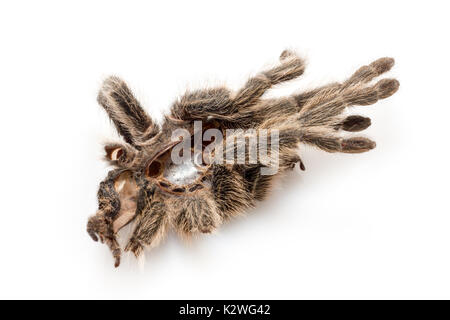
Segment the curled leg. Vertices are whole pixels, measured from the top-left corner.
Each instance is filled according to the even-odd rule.
[[[117,231],[130,222],[134,217],[136,209],[136,198],[137,186],[134,177],[130,171],[121,169],[117,169],[110,172],[105,180],[101,182],[98,192],[98,196],[99,208],[95,216],[91,217],[88,221],[87,228],[88,233],[95,242],[100,238],[101,242],[107,244],[111,251],[115,259],[115,266],[119,266],[121,250],[116,239],[116,235]]]
[[[97,241],[100,237],[100,241],[108,246],[111,251],[115,260],[114,266],[118,267],[120,263],[120,257],[121,251],[114,232],[113,229],[113,220],[116,213],[116,199],[115,197],[107,198],[103,198],[100,200],[99,196],[99,200],[102,205],[100,205],[100,208],[95,216],[89,218],[87,226],[87,231],[92,240]]]
[[[322,92],[311,98],[303,108],[300,113],[299,119],[302,127],[311,127],[322,126],[335,127],[340,120],[339,118],[346,107],[354,105],[370,105],[375,103],[380,99],[384,99],[395,93],[399,87],[399,82],[394,79],[383,79],[374,85],[369,87],[358,86],[354,87],[350,87],[342,91],[343,92],[334,90]]]
[[[350,132],[356,132],[361,131],[367,128],[371,125],[371,120],[370,118],[357,115],[352,115],[347,117],[337,124],[334,129],[337,130],[342,130]]]
[[[249,79],[245,85],[234,95],[226,88],[218,88],[199,90],[188,92],[173,104],[171,110],[171,117],[180,120],[189,120],[211,118],[234,122],[242,119],[242,114],[248,107],[253,106],[257,103],[266,90],[281,82],[293,79],[301,75],[304,71],[305,66],[303,60],[290,51],[284,51],[280,58],[280,65],[260,73]],[[246,115],[251,118],[250,114]]]
[[[376,147],[376,143],[368,138],[361,137],[357,137],[345,138],[336,136],[325,131],[313,130],[309,130],[304,132],[301,136],[301,142],[309,144],[315,146],[323,150],[331,153],[335,152],[348,153],[359,153],[366,152]]]
[[[211,233],[219,226],[222,221],[222,218],[219,213],[213,197],[210,192],[202,189],[191,195],[177,199],[173,203],[173,211],[171,215],[171,223],[174,228],[180,235],[188,238],[192,235],[198,233]]]
[[[360,84],[369,82],[378,76],[390,70],[394,66],[395,62],[393,58],[385,57],[377,60],[368,65],[363,66],[356,71],[348,80],[343,83],[343,88],[348,87],[356,84]]]
[[[167,209],[163,201],[156,200],[152,201],[142,200],[146,203],[138,203],[138,215],[136,219],[136,225],[133,233],[124,251],[131,251],[137,257],[141,254],[145,246],[156,246],[165,235],[166,234],[167,220]]]
[[[265,92],[266,90],[279,83],[293,79],[303,74],[305,68],[305,64],[303,60],[293,53],[289,51],[284,51],[280,57],[281,63],[280,65],[258,74],[254,77],[249,79],[242,89],[238,91],[233,100],[233,111],[239,111],[241,108],[250,106],[256,103]]]
[[[105,154],[105,159],[109,164],[125,168],[130,167],[138,151],[130,145],[125,143],[126,144],[120,143],[109,143],[104,146]]]
[[[221,216],[225,220],[238,215],[250,207],[254,205],[254,199],[257,192],[255,189],[263,187],[264,181],[260,182],[260,166],[256,164],[252,165],[235,165],[235,171],[225,165],[219,165],[215,164],[213,167],[212,182],[212,192]]]
[[[294,94],[292,97],[296,103],[299,109],[300,109],[308,103],[310,99],[314,97],[319,98],[323,102],[328,101],[335,98],[335,95],[347,90],[351,87],[360,86],[369,82],[375,78],[390,70],[394,65],[395,62],[393,58],[384,57],[377,60],[368,65],[361,67],[348,79],[342,83],[334,83],[330,84],[298,94]]]
[[[171,110],[171,117],[180,120],[186,120],[205,119],[210,116],[215,118],[220,117],[226,117],[230,115],[231,111],[230,91],[226,88],[219,88],[196,90],[185,94],[172,105]]]
[[[106,244],[109,248],[115,260],[115,267],[118,267],[120,264],[121,250],[116,238],[112,229],[112,221],[104,216],[102,213],[97,213],[97,215],[90,218],[88,222],[87,231],[91,237],[94,241],[98,241],[97,234],[101,242]]]
[[[113,122],[117,130],[127,143],[137,147],[140,141],[144,141],[152,137],[158,132],[158,128],[150,117],[149,117],[124,81],[117,77],[111,76],[105,80],[99,92],[97,99],[98,103],[104,108]]]
[[[120,174],[122,170],[112,170],[108,175],[106,179],[100,183],[99,189],[97,195],[99,206],[99,208],[95,216],[91,217],[88,222],[87,229],[88,233],[94,241],[98,241],[97,234],[102,241],[107,236],[111,236],[110,232],[112,232],[112,222],[119,212],[120,208],[120,201],[119,196],[115,189],[114,184],[115,180]]]
[[[333,83],[285,98],[262,99],[255,105],[241,112],[232,120],[244,127],[257,126],[267,119],[286,118],[299,114],[303,126],[327,126],[348,131],[360,131],[370,126],[370,119],[361,117],[358,119],[354,117],[342,120],[339,116],[346,107],[354,105],[370,105],[395,93],[400,85],[396,79],[383,79],[374,85],[367,85],[372,79],[391,69],[394,63],[393,58],[381,58],[359,69],[347,80],[342,83]],[[291,53],[282,53],[282,58],[290,57]]]
[[[368,87],[363,87],[359,86],[355,87],[351,87],[342,91],[342,95],[344,102],[347,106],[354,105],[371,105],[377,102],[378,100],[387,98],[394,94],[398,90],[399,86],[399,82],[395,79],[382,79],[372,86]]]

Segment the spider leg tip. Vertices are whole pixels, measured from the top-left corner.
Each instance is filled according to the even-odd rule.
[[[307,170],[306,169],[303,163],[304,162],[300,162],[300,169],[303,171]]]
[[[377,87],[379,94],[379,98],[383,99],[389,97],[398,91],[400,84],[398,80],[394,79],[383,79],[378,82]]]
[[[341,128],[346,131],[353,132],[361,131],[367,128],[371,125],[371,120],[370,118],[356,115],[351,115],[353,116],[349,116],[341,123]]]
[[[395,62],[394,58],[389,57],[385,57],[377,60],[372,63],[371,64],[372,67],[376,69],[377,74],[380,75],[388,71],[394,66]]]
[[[282,61],[291,56],[295,54],[290,50],[286,49],[280,54],[279,60],[280,59]]]

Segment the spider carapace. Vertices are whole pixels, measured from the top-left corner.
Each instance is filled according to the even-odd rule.
[[[360,68],[343,83],[334,83],[281,98],[263,98],[263,94],[274,85],[293,79],[303,74],[305,67],[304,61],[292,51],[285,50],[281,55],[277,65],[250,78],[240,90],[233,92],[223,87],[188,92],[172,104],[171,111],[158,126],[144,110],[123,81],[116,77],[107,78],[99,92],[98,101],[110,117],[123,141],[105,145],[106,160],[114,167],[100,184],[98,195],[99,206],[96,214],[88,220],[87,231],[95,241],[99,239],[108,245],[115,259],[115,267],[120,264],[121,249],[117,239],[118,230],[133,221],[133,232],[124,249],[139,257],[145,247],[156,246],[170,228],[185,237],[200,233],[210,233],[225,221],[244,212],[266,197],[274,180],[298,163],[304,171],[304,166],[298,154],[299,144],[308,144],[329,152],[359,153],[369,151],[375,147],[375,143],[365,137],[344,135],[343,132],[357,132],[366,129],[371,123],[369,118],[357,115],[343,115],[347,107],[358,105],[370,105],[390,96],[398,90],[399,82],[394,79],[371,80],[392,68],[394,60],[390,58],[382,58]],[[226,138],[230,129],[236,129],[233,138],[245,137],[234,141],[248,141],[248,132],[277,131],[277,171],[273,174],[263,174],[262,169],[270,165],[262,161],[251,162],[243,161],[232,163],[227,162],[207,161],[215,153],[205,153],[208,146],[204,142],[194,155],[195,159],[175,162],[172,155],[180,153],[176,148],[187,140],[191,148],[196,132],[195,122],[202,122],[200,137],[209,129],[215,129]],[[183,142],[173,140],[174,131],[183,129],[191,135]],[[239,142],[234,147],[239,149]]]

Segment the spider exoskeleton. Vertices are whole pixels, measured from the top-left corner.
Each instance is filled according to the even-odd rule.
[[[352,76],[342,83],[334,83],[281,98],[262,98],[263,94],[274,85],[296,78],[304,73],[305,63],[295,52],[286,50],[281,54],[279,64],[250,78],[240,90],[233,92],[223,87],[188,92],[172,104],[170,114],[166,115],[161,125],[156,124],[141,106],[125,83],[115,76],[106,79],[98,95],[98,102],[105,109],[124,141],[105,145],[106,160],[114,167],[100,184],[98,195],[99,207],[96,214],[88,220],[87,231],[95,241],[99,239],[108,245],[115,259],[115,267],[120,264],[121,249],[117,240],[117,232],[130,222],[134,223],[133,232],[124,250],[133,252],[136,257],[140,255],[145,247],[156,246],[171,228],[184,237],[200,233],[210,233],[225,221],[246,211],[268,195],[274,179],[299,163],[301,170],[306,169],[298,154],[298,144],[308,144],[329,152],[358,153],[370,151],[376,144],[366,137],[341,135],[341,131],[356,132],[366,129],[371,123],[369,118],[357,115],[344,116],[343,112],[348,107],[356,105],[370,105],[390,96],[398,90],[399,82],[394,79],[383,79],[371,84],[374,78],[390,70],[395,62],[390,58],[382,58],[358,69]],[[244,150],[243,161],[233,162],[210,161],[219,158],[217,150],[207,154],[208,144],[202,143],[193,161],[174,161],[174,154],[180,153],[176,149],[182,142],[173,139],[173,132],[183,128],[188,134],[188,150],[195,154],[195,135],[203,136],[208,129],[214,129],[226,139],[236,138],[234,148]],[[249,162],[249,147],[240,145],[252,137],[249,130],[257,134],[263,131],[277,132],[276,141],[277,150],[269,155],[277,160],[275,174],[264,174],[262,170],[271,166],[257,156],[256,161]],[[202,123],[202,132],[195,132],[195,121]],[[239,129],[232,135],[228,134],[228,129]],[[273,147],[275,143],[271,136],[269,147]],[[215,147],[224,142],[214,140]],[[256,148],[260,151],[262,147],[258,144]]]

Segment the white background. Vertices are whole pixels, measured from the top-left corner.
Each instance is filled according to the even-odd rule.
[[[153,299],[274,298],[450,298],[450,212],[448,204],[449,158],[448,151],[449,85],[448,8],[446,1],[352,1],[194,2],[76,1],[14,1],[0,4],[0,45],[1,167],[0,298],[144,298]],[[223,226],[215,235],[201,237],[187,246],[172,234],[158,249],[146,253],[144,268],[131,257],[124,258],[120,268],[113,269],[113,260],[106,246],[94,243],[85,232],[87,218],[97,210],[96,194],[99,181],[106,175],[108,168],[101,160],[103,141],[118,138],[103,111],[96,103],[96,94],[103,78],[113,73],[126,79],[153,118],[158,118],[185,89],[225,83],[236,90],[248,77],[276,60],[285,47],[295,49],[308,59],[307,71],[302,78],[272,91],[271,95],[282,95],[329,82],[343,80],[360,66],[383,56],[395,56],[396,66],[388,76],[398,78],[402,86],[396,95],[373,106],[354,108],[355,113],[370,115],[373,124],[365,133],[377,142],[377,149],[362,155],[334,155],[305,147],[300,149],[307,171],[294,171],[277,187],[270,199],[242,218]]]

